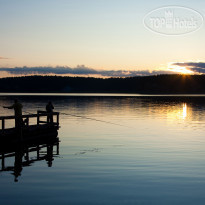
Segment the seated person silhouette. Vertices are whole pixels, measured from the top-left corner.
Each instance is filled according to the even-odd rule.
[[[47,118],[47,122],[49,123],[53,123],[53,114],[52,114],[54,107],[51,101],[50,100],[46,106],[46,110],[48,114]]]

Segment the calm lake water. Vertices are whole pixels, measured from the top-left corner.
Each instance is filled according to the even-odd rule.
[[[44,110],[47,102],[51,100],[55,107],[55,111],[61,112],[59,136],[60,141],[59,150],[59,155],[55,155],[50,168],[46,160],[37,161],[28,166],[23,167],[21,174],[18,178],[18,182],[14,182],[13,170],[0,172],[0,182],[1,186],[0,197],[0,204],[109,204],[205,204],[205,96],[133,96],[103,95],[41,96],[17,96],[23,104],[25,113],[36,113],[36,110]],[[2,105],[11,105],[16,96],[0,96],[0,109],[1,115],[13,115],[13,110],[2,109]],[[14,158],[11,157],[5,161],[5,166],[14,166]],[[35,158],[35,153],[30,156]]]

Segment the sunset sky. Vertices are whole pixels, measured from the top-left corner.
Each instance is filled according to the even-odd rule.
[[[205,32],[204,25],[198,30],[189,34],[173,36],[162,35],[152,32],[145,27],[143,23],[144,17],[151,11],[157,8],[165,6],[181,6],[193,9],[204,16],[205,12],[205,0],[168,0],[166,1],[158,0],[66,0],[0,0],[0,26],[1,30],[0,35],[0,76],[9,75],[37,73],[43,74],[47,73],[61,74],[86,75],[123,76],[123,72],[127,76],[142,75],[150,72],[154,74],[160,71],[169,73],[171,69],[184,73],[188,68],[191,74],[197,72],[204,73],[205,67],[205,39]],[[56,70],[62,70],[60,73]],[[15,68],[12,73],[12,68]]]

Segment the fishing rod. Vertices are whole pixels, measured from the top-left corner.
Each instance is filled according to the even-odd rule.
[[[100,120],[95,118],[87,117],[79,115],[72,114],[60,112],[60,114],[65,115],[71,116],[79,118],[81,118],[89,120],[98,121],[96,122],[101,122],[114,125],[123,127],[132,128],[121,124],[111,122],[103,120]],[[25,111],[24,112],[28,114],[32,114],[32,113]]]

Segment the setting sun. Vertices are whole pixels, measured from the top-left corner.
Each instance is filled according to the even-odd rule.
[[[177,72],[181,74],[194,74],[194,72],[190,70],[185,67],[180,66],[176,65],[173,65],[171,62],[168,66],[168,70],[170,71]]]

